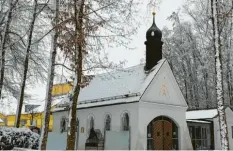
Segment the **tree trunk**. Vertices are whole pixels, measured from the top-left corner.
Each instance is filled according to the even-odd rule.
[[[28,40],[28,43],[26,51],[26,56],[24,62],[24,68],[21,86],[20,97],[18,101],[18,103],[16,115],[16,127],[18,128],[20,125],[20,121],[21,113],[24,97],[24,92],[26,84],[27,75],[28,69],[29,60],[31,45],[32,41],[32,37],[34,26],[34,25],[36,18],[37,4],[37,0],[34,0],[34,5],[33,16],[32,20],[30,24]]]
[[[32,111],[31,115],[32,119],[31,117],[31,123],[29,124],[33,125],[34,116],[34,112],[32,110],[31,113]]]
[[[67,138],[67,143],[66,150],[75,150],[76,131],[77,127],[76,122],[76,114],[78,98],[80,90],[80,85],[82,81],[82,77],[83,55],[82,55],[84,44],[84,38],[83,23],[84,1],[86,0],[81,0],[79,5],[79,12],[77,9],[77,2],[78,1],[74,0],[75,26],[75,50],[78,50],[78,58],[75,58],[76,77],[77,77],[76,83],[74,89],[73,98],[71,102],[70,110],[69,115],[68,129]]]
[[[211,5],[212,15],[213,31],[213,40],[215,47],[215,53],[216,51],[215,59],[216,77],[216,83],[217,101],[217,107],[219,120],[220,130],[221,142],[222,150],[229,150],[228,133],[226,119],[226,115],[224,105],[223,89],[222,70],[222,65],[221,46],[221,41],[219,33],[219,24],[217,12],[218,2],[217,0],[211,0]]]
[[[14,0],[11,0],[10,3],[10,5],[8,14],[6,23],[4,32],[3,33],[1,48],[1,54],[2,52],[1,61],[1,68],[0,83],[0,99],[2,95],[2,90],[4,81],[5,67],[5,59],[6,43],[8,35],[11,22],[12,18],[12,12],[16,5],[18,1],[19,0],[16,0],[14,3]]]
[[[50,57],[51,57],[50,62],[50,68],[48,76],[49,82],[48,80],[47,86],[47,90],[46,101],[44,113],[44,119],[41,133],[40,142],[39,146],[40,150],[46,150],[47,141],[49,128],[50,116],[50,112],[52,100],[52,93],[53,83],[55,71],[55,63],[57,51],[57,46],[58,32],[58,28],[55,28],[55,33],[53,37],[53,46]],[[55,26],[58,25],[59,21],[59,0],[56,0],[55,20]]]

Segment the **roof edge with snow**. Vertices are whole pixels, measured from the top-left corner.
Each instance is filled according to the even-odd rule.
[[[138,88],[138,89],[134,91],[123,93],[113,96],[109,95],[105,97],[95,98],[91,99],[83,100],[80,98],[78,98],[82,100],[79,100],[78,103],[77,108],[81,108],[85,106],[86,107],[91,106],[89,107],[97,106],[101,106],[104,104],[109,104],[122,103],[122,99],[126,101],[123,103],[131,102],[132,97],[134,101],[139,101],[144,94],[151,82],[157,74],[163,65],[166,61],[166,59],[161,59],[151,70],[147,71],[144,70],[144,68],[137,69],[144,75],[143,79],[143,83],[141,83],[140,87],[135,87]],[[56,108],[61,108],[59,109],[60,111],[62,107],[64,111],[68,107],[70,102],[65,102],[63,101],[56,106]],[[125,70],[128,70],[136,68],[137,66],[135,66],[131,67],[125,68]],[[97,76],[109,74],[108,73],[104,73],[99,75]],[[115,71],[110,72],[110,74],[113,73],[117,72]],[[94,91],[93,89],[92,91],[90,91],[88,95]],[[142,66],[142,64],[138,65],[138,66]],[[134,82],[138,82],[140,81],[136,81]],[[137,76],[137,75],[138,74],[134,75]],[[110,87],[109,87],[110,89],[112,88]]]

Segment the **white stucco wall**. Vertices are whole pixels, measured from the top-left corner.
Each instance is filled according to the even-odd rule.
[[[126,112],[129,114],[131,131],[131,144],[130,149],[136,149],[136,142],[138,130],[137,126],[138,122],[138,103],[136,102],[137,103],[132,103],[126,104],[107,106],[99,107],[83,109],[78,110],[77,115],[78,115],[79,123],[79,130],[78,149],[80,150],[84,150],[85,148],[85,143],[88,136],[87,132],[88,122],[88,118],[90,115],[94,116],[94,122],[95,120],[94,127],[96,129],[100,129],[103,135],[104,129],[104,122],[106,113],[111,115],[111,129],[114,130],[120,130],[121,126],[121,117],[124,112]],[[64,112],[57,112],[53,113],[54,118],[53,131],[54,132],[60,133],[60,120],[63,116],[67,116],[68,114],[67,110],[66,112],[62,111]],[[84,133],[81,133],[81,127],[84,127]]]
[[[225,112],[226,110],[226,112],[228,131],[229,146],[230,148],[228,149],[233,150],[233,144],[232,131],[231,127],[233,126],[233,113],[230,108],[226,108]],[[219,123],[219,118],[217,117],[215,118],[214,119],[214,133],[215,137],[214,135],[215,143],[215,150],[221,150],[220,134]]]
[[[179,149],[186,150],[192,149],[191,139],[190,138],[185,117],[185,114],[186,108],[169,106],[164,105],[160,104],[152,103],[140,102],[139,109],[139,123],[138,144],[137,149],[144,150],[148,149],[147,148],[147,125],[155,118],[159,116],[164,116],[168,117],[174,121],[177,124],[179,133]]]
[[[166,62],[161,68],[141,98],[140,102],[127,104],[116,105],[112,105],[100,107],[96,107],[84,109],[80,109],[77,114],[79,119],[79,132],[81,127],[85,127],[85,132],[79,134],[78,149],[82,150],[85,149],[85,143],[87,138],[88,118],[90,115],[94,116],[95,122],[95,129],[100,129],[103,134],[104,126],[105,115],[109,113],[111,116],[111,120],[112,130],[120,130],[121,126],[121,116],[126,110],[129,114],[130,120],[131,134],[130,138],[131,143],[130,148],[132,150],[147,150],[147,126],[150,122],[150,121],[159,116],[165,116],[170,118],[177,124],[179,133],[179,149],[187,150],[192,148],[192,146],[186,121],[186,113],[187,105],[177,84],[169,66]],[[57,112],[53,113],[54,117],[53,132],[57,132],[60,133],[60,120],[64,115],[68,117],[68,112]],[[165,90],[166,95],[163,94],[163,90]]]
[[[232,136],[233,138],[232,133],[232,128],[231,128],[233,125],[233,113],[231,109],[230,108],[226,108],[227,118],[228,133],[229,144],[230,150],[233,150],[233,139]]]
[[[147,125],[155,118],[159,116],[165,116],[173,120],[177,124],[179,132],[179,149],[185,150],[192,149],[192,145],[186,121],[186,116],[187,104],[181,92],[177,83],[169,66],[166,61],[154,78],[141,99],[139,107],[139,134],[138,139],[139,137],[137,149],[143,150],[147,150]]]
[[[186,107],[187,109],[187,104],[177,83],[169,66],[167,62],[165,62],[152,81],[150,85],[149,85],[142,98],[142,101],[153,102],[155,102],[159,104],[164,104],[178,106]]]

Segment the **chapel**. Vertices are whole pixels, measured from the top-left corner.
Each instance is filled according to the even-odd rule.
[[[167,150],[186,150],[193,149],[186,120],[186,111],[188,107],[167,60],[162,57],[162,33],[155,23],[155,13],[153,13],[153,21],[151,26],[145,34],[146,59],[146,63],[131,67],[118,71],[114,71],[107,73],[95,75],[87,87],[81,89],[78,101],[77,110],[77,121],[76,144],[76,149],[81,150],[89,149],[96,150]],[[66,144],[67,121],[69,112],[62,102],[52,111],[53,119],[53,132],[49,134],[48,144],[54,144],[49,142],[55,141],[57,149],[65,149]]]

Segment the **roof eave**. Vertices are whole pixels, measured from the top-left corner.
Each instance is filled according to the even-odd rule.
[[[134,96],[130,97],[118,99],[111,100],[105,101],[94,102],[90,103],[91,102],[84,104],[79,104],[77,105],[77,109],[89,108],[96,107],[106,106],[111,105],[124,104],[136,102],[139,102],[140,96]],[[62,108],[58,110],[55,109],[55,111],[51,111],[52,113],[56,112],[65,111],[68,109],[67,106],[59,106]]]

